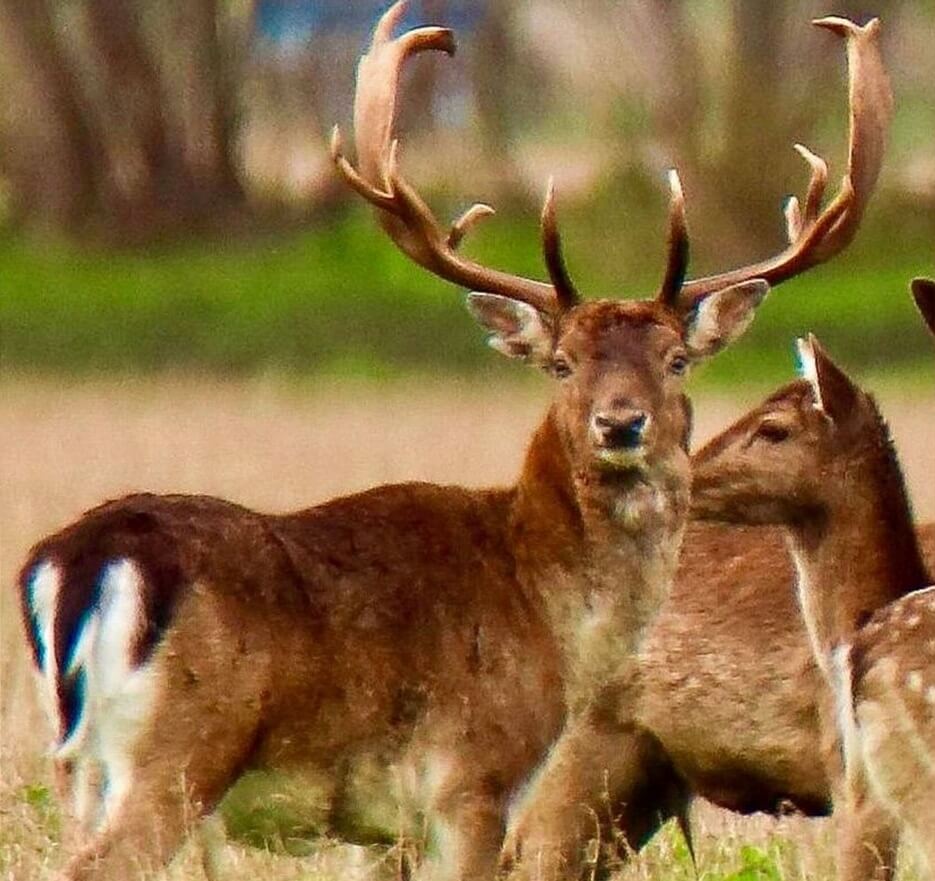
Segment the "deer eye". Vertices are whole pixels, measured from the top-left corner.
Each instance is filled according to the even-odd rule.
[[[769,421],[765,421],[758,426],[754,437],[762,439],[770,443],[780,443],[789,438],[791,433],[788,427],[777,422]]]
[[[572,367],[568,360],[562,356],[557,356],[553,359],[552,366],[552,372],[555,377],[561,379],[568,378],[573,372]]]
[[[668,369],[671,374],[679,376],[684,375],[687,370],[689,365],[688,356],[680,354],[672,358],[668,365]]]

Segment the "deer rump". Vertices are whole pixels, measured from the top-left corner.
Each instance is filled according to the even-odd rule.
[[[419,483],[379,488],[289,516],[268,516],[210,497],[137,495],[106,503],[33,548],[19,578],[23,614],[43,697],[57,734],[52,755],[62,763],[96,762],[103,774],[99,790],[84,798],[92,815],[81,818],[93,828],[116,814],[136,772],[172,749],[173,731],[214,737],[211,779],[192,789],[202,810],[210,810],[242,771],[255,767],[294,772],[321,789],[321,828],[355,842],[395,842],[401,834],[400,805],[421,816],[430,803],[479,786],[491,797],[505,799],[556,737],[562,718],[560,675],[542,610],[521,590],[513,572],[501,523],[508,492],[471,493]],[[177,755],[174,765],[196,782],[201,775]]]

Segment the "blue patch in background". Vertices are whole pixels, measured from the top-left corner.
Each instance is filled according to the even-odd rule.
[[[359,33],[364,46],[379,16],[390,6],[385,0],[358,0],[351,2],[344,0],[258,0],[255,9],[254,36],[283,50],[312,43],[316,36]],[[461,35],[468,35],[478,27],[484,16],[487,5],[481,0],[448,0],[437,5],[438,12],[431,8],[437,4],[411,3],[400,24],[400,31],[428,24],[440,25],[453,28]]]

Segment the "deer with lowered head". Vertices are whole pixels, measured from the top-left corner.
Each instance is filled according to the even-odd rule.
[[[688,367],[730,343],[746,328],[768,288],[834,255],[850,241],[876,179],[888,108],[870,95],[875,45],[848,23],[826,21],[852,45],[852,147],[849,174],[838,196],[822,211],[823,167],[815,157],[809,195],[791,248],[770,262],[685,282],[687,247],[682,194],[674,178],[668,266],[657,297],[640,301],[580,300],[562,262],[551,192],[542,215],[543,249],[550,282],[534,281],[482,266],[456,251],[463,234],[490,209],[476,205],[445,231],[400,172],[393,132],[399,72],[407,58],[425,50],[453,51],[453,36],[443,28],[423,28],[392,38],[404,4],[395,4],[381,20],[359,70],[355,114],[358,170],[345,157],[336,134],[333,158],[347,181],[372,204],[391,239],[420,266],[472,292],[468,306],[500,352],[532,364],[556,378],[557,390],[513,487],[482,491],[415,483],[381,487],[288,515],[264,515],[212,497],[136,495],[106,503],[35,546],[20,576],[23,615],[45,702],[56,729],[54,754],[89,840],[64,869],[66,879],[117,879],[165,864],[184,837],[188,820],[208,813],[247,769],[267,769],[294,776],[314,795],[319,830],[356,842],[425,838],[419,871],[427,877],[479,878],[495,867],[512,794],[533,772],[569,717],[591,705],[605,680],[625,662],[669,587],[688,510],[690,408],[683,388]],[[631,767],[655,767],[647,739],[630,756]],[[659,782],[646,773],[640,784],[657,790]]]
[[[840,872],[847,877],[890,877],[900,828],[928,859],[930,871],[935,871],[935,645],[935,599],[914,527],[904,483],[886,425],[873,398],[862,390],[828,357],[813,336],[797,343],[803,379],[784,387],[694,455],[693,510],[698,517],[745,524],[783,526],[794,563],[801,613],[835,718],[840,761],[833,783]],[[931,331],[935,334],[935,282],[917,278],[912,290]]]

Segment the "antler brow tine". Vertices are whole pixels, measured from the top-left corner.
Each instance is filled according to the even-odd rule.
[[[555,207],[555,195],[554,178],[549,178],[546,195],[541,215],[541,228],[544,257],[552,284],[562,310],[568,310],[580,301],[579,295],[568,273],[563,257]]]
[[[689,241],[683,188],[677,170],[673,168],[668,171],[670,198],[667,265],[665,274],[658,297],[659,301],[673,308],[677,303],[687,270],[689,258]]]

